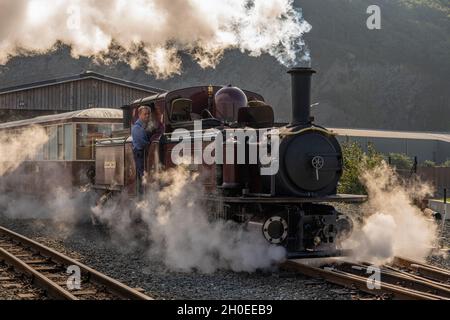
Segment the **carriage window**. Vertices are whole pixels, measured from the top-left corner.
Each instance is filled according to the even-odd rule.
[[[121,127],[116,124],[76,124],[76,146],[77,160],[94,160],[95,140],[98,139],[107,138],[111,136],[113,129]]]
[[[123,124],[121,123],[119,124],[114,124],[113,123],[112,128],[113,133],[114,131],[118,131],[123,130]]]
[[[47,160],[57,160],[57,147],[58,149],[57,140],[57,129],[55,126],[51,126],[46,128],[47,134],[49,138],[47,143],[44,148],[44,159]]]
[[[64,125],[54,126],[49,126],[45,128],[48,137],[48,141],[43,146],[36,156],[36,160],[46,160],[50,161],[61,160],[69,160],[69,161],[73,159],[73,139],[73,130],[71,124]]]
[[[112,132],[112,125],[110,124],[107,124],[103,125],[88,125],[91,127],[89,131],[96,135],[98,139],[110,137]]]
[[[69,161],[73,160],[73,129],[72,124],[67,124],[65,125],[64,126],[64,159]]]
[[[44,144],[43,149],[43,160],[49,160],[49,141],[47,140],[48,141]],[[48,128],[45,128],[47,136],[48,137],[49,132]]]
[[[43,144],[37,151],[36,155],[35,156],[35,160],[40,161],[44,160],[44,155],[45,145],[47,144]]]
[[[77,146],[76,150],[77,156],[77,160],[90,160],[93,158],[92,155],[92,148],[94,148],[90,145],[88,131],[88,125],[86,124],[77,124],[76,129],[76,134],[77,138],[76,140]]]
[[[58,156],[58,160],[64,160],[64,138],[64,130],[63,126],[58,126],[57,129],[57,142]]]

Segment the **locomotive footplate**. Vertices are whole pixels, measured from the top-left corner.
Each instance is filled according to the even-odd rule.
[[[229,197],[220,197],[220,201],[227,203],[250,203],[273,204],[290,204],[313,203],[333,203],[331,202],[337,203],[341,202],[348,203],[361,203],[367,201],[367,196],[362,195],[338,194],[336,195],[327,196],[319,197],[310,197],[271,197],[270,195],[264,196],[251,196]],[[219,200],[219,197],[213,196],[211,197],[206,197],[206,200]]]
[[[286,254],[287,259],[297,259],[318,258],[339,257],[347,257],[352,255],[352,251],[350,250],[335,250],[331,251],[327,250],[328,251],[305,251],[293,252],[291,251]]]

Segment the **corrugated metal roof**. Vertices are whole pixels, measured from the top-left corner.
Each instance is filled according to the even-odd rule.
[[[88,109],[52,115],[42,116],[34,118],[22,120],[0,124],[0,129],[8,129],[30,125],[37,124],[47,123],[52,122],[73,119],[122,119],[123,115],[123,111],[119,109],[97,108]]]
[[[48,86],[55,85],[68,82],[77,81],[88,79],[95,79],[116,84],[119,85],[141,90],[146,91],[150,93],[161,93],[166,92],[166,90],[158,88],[136,83],[129,81],[121,79],[108,76],[94,72],[90,71],[86,71],[86,72],[76,75],[59,78],[55,79],[47,80],[16,86],[9,87],[0,89],[0,94],[3,94],[32,89]]]
[[[450,143],[450,133],[426,132],[414,132],[400,131],[378,130],[355,129],[345,128],[328,128],[340,136],[359,137],[385,138],[400,139],[428,140],[439,141]]]

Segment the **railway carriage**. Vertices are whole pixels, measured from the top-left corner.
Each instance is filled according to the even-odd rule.
[[[95,171],[95,139],[110,137],[113,131],[122,130],[122,110],[98,108],[71,112],[0,124],[0,134],[11,139],[18,139],[26,129],[39,127],[43,129],[48,137],[48,141],[40,146],[36,154],[24,160],[16,170],[8,175],[1,177],[1,186],[8,191],[42,195],[48,194],[49,191],[56,187],[70,188],[83,186],[94,181]]]

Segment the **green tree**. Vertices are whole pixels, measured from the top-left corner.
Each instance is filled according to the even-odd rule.
[[[405,154],[401,153],[390,153],[389,156],[390,160],[390,164],[398,169],[402,170],[402,169],[406,170],[410,170],[413,167],[414,163],[412,159],[412,158]]]
[[[363,172],[374,168],[380,165],[384,159],[383,155],[376,151],[372,144],[369,144],[367,153],[363,151],[363,150],[359,144],[355,142],[349,142],[342,145],[344,168],[344,172],[339,184],[338,191],[339,193],[358,194],[367,194],[366,190],[363,184],[361,183],[360,178]]]

